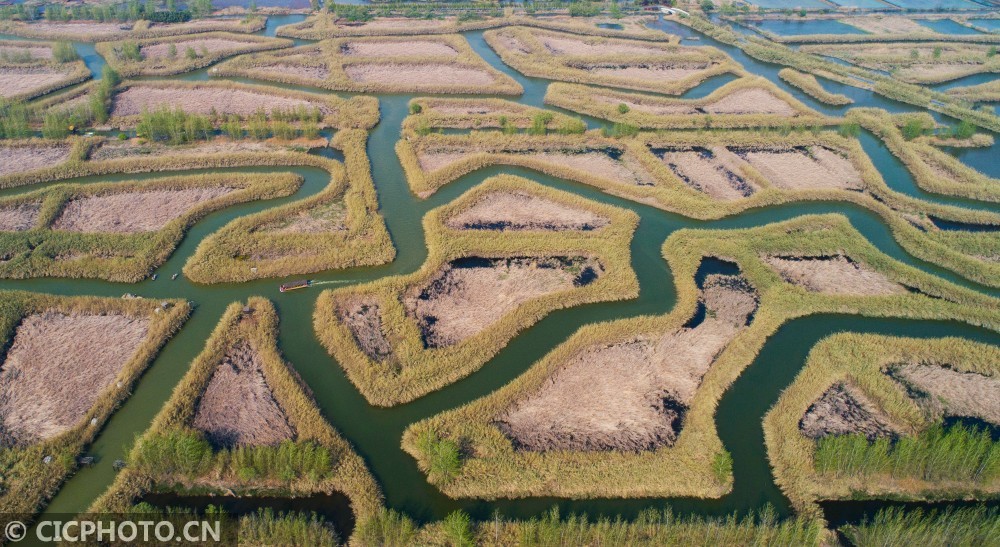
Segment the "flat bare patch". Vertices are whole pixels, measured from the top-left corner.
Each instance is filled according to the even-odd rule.
[[[208,86],[192,88],[176,87],[156,87],[144,85],[135,85],[114,96],[112,116],[136,116],[145,111],[155,110],[163,106],[183,106],[184,111],[188,113],[209,114],[213,109],[220,114],[233,114],[243,116],[249,116],[262,109],[266,112],[277,110],[288,112],[303,107],[311,110],[317,108],[324,114],[331,114],[331,109],[324,103],[251,91]]]
[[[0,175],[6,175],[30,171],[41,168],[52,167],[69,159],[71,149],[69,145],[61,144],[58,145],[0,146]]]
[[[650,186],[655,184],[655,180],[639,162],[630,156],[623,156],[617,159],[602,151],[568,152],[553,152],[526,153],[526,157],[545,161],[545,162],[565,167],[578,170],[627,185]]]
[[[36,46],[31,42],[26,42],[21,45],[8,45],[0,46],[0,58],[6,57],[18,57],[27,54],[33,59],[52,59],[52,49],[47,46]]]
[[[724,147],[713,147],[709,149],[702,148],[680,149],[667,149],[662,156],[662,161],[688,186],[719,200],[733,200],[745,198],[753,194],[757,189],[756,185],[743,177],[741,168],[742,160]]]
[[[343,44],[340,50],[341,54],[348,56],[383,57],[432,56],[439,56],[454,57],[460,53],[448,44],[440,41],[424,40],[387,41],[350,41]]]
[[[241,341],[229,349],[214,371],[204,392],[199,399],[192,425],[205,433],[208,441],[217,448],[229,448],[247,446],[275,445],[294,438],[296,434],[284,411],[275,399],[264,374],[261,358],[257,350],[248,343]]]
[[[446,25],[446,22],[442,20],[416,20],[412,18],[377,18],[375,20],[358,25],[344,25],[348,28],[365,29],[406,29],[409,33],[418,29],[429,31],[436,30]]]
[[[469,152],[457,151],[421,151],[417,153],[418,159],[421,169],[427,172],[432,172],[458,162],[471,155]]]
[[[790,105],[767,90],[758,88],[739,89],[718,100],[703,107],[705,111],[715,114],[772,114],[786,116],[792,116],[797,113]]]
[[[623,99],[619,97],[600,95],[596,95],[592,97],[594,101],[615,105],[624,104],[632,110],[636,110],[656,115],[670,115],[693,114],[698,113],[698,107],[692,105],[678,104],[668,105],[642,102],[641,100]]]
[[[494,75],[486,70],[446,64],[418,64],[414,65],[389,63],[366,63],[346,66],[344,71],[352,81],[360,83],[380,83],[392,85],[411,86],[416,89],[434,86],[464,86],[475,85],[484,86],[494,83]]]
[[[42,32],[55,35],[58,34],[77,34],[81,35],[85,34],[99,36],[113,35],[122,32],[122,25],[118,23],[76,22],[59,22],[40,21],[29,23],[26,27],[37,32]]]
[[[148,332],[149,320],[116,314],[102,315],[65,315],[53,310],[26,316],[16,330],[12,345],[0,370],[0,443],[4,446],[23,446],[54,437],[77,425],[96,402],[103,391],[114,384],[115,379],[143,342]]]
[[[603,274],[603,268],[597,260],[583,257],[550,257],[486,258],[470,257],[452,261],[441,269],[425,285],[408,290],[404,302],[408,314],[416,319],[422,330],[425,346],[429,348],[447,347],[458,343],[483,331],[525,302],[550,294],[565,291],[590,282]]]
[[[46,66],[34,67],[23,67],[9,66],[0,68],[0,97],[10,97],[34,93],[64,81],[68,75],[66,71]]]
[[[381,362],[387,359],[392,353],[392,346],[385,332],[381,311],[376,299],[363,297],[353,299],[338,307],[337,312],[340,320],[344,322],[361,351],[376,362]]]
[[[943,82],[963,77],[970,74],[970,68],[974,72],[979,71],[982,65],[978,63],[937,63],[917,64],[899,69],[896,73],[897,77],[904,80],[909,80],[935,82]],[[986,71],[984,67],[982,70]]]
[[[249,45],[255,45],[254,42],[215,38],[209,39],[195,39],[173,42],[167,42],[141,47],[141,53],[148,59],[166,58],[169,53],[170,46],[174,45],[178,57],[183,57],[189,47],[200,55],[204,51],[213,54],[223,54],[227,52],[236,51]]]
[[[908,18],[899,16],[886,16],[884,17],[858,17],[843,19],[840,21],[842,22],[873,34],[890,34],[921,33],[926,34],[934,31]]]
[[[670,64],[646,64],[624,65],[588,65],[575,67],[596,75],[633,80],[638,80],[661,83],[673,82],[677,80],[681,80],[702,73],[710,66],[706,63],[672,63]]]
[[[865,187],[861,175],[848,158],[821,146],[812,146],[807,148],[801,147],[791,150],[745,150],[736,152],[772,183],[780,188],[796,190],[839,189],[860,191]]]
[[[278,234],[314,234],[327,233],[347,230],[346,221],[347,213],[343,203],[338,201],[329,202],[298,213],[276,224],[264,227],[263,229]]]
[[[286,146],[272,144],[267,142],[249,141],[244,140],[234,141],[220,139],[188,146],[168,145],[144,142],[138,140],[120,141],[105,141],[95,151],[91,153],[89,159],[93,161],[100,161],[136,157],[181,156],[194,156],[216,154],[225,154],[259,152],[273,153],[287,150]]]
[[[814,401],[800,421],[799,426],[800,432],[808,438],[815,439],[833,435],[864,434],[869,440],[896,435],[898,431],[886,414],[881,411],[859,390],[853,386],[843,383],[838,383],[826,390],[821,397]]]
[[[227,187],[209,187],[174,190],[164,190],[122,193],[88,197],[70,200],[65,206],[62,212],[53,224],[53,229],[77,232],[100,233],[134,233],[158,230],[203,202],[223,196],[235,190]]]
[[[891,374],[913,390],[925,395],[917,401],[933,415],[946,415],[978,418],[1000,426],[1000,378],[971,372],[965,372],[943,366],[927,364],[906,364],[893,370]]]
[[[277,74],[288,75],[307,80],[313,80],[319,82],[325,81],[330,75],[330,70],[324,65],[313,66],[289,64],[290,63],[279,63],[265,66],[253,67],[248,70],[256,73],[267,74]]]
[[[564,450],[581,451],[642,451],[673,444],[679,432],[683,416],[704,376],[727,345],[748,323],[757,307],[756,291],[740,276],[711,275],[706,279],[701,298],[705,311],[703,319],[695,325],[683,327],[659,336],[640,336],[622,343],[590,346],[573,357],[534,393],[515,403],[498,417],[496,424],[518,449],[536,451]]]
[[[863,296],[861,295],[885,295],[906,293],[905,287],[892,281],[882,274],[843,255],[816,257],[776,256],[763,257],[764,261],[781,276],[784,281],[804,288],[809,291],[829,294]]]
[[[611,42],[603,40],[588,40],[580,38],[560,37],[542,35],[537,37],[549,52],[556,55],[587,56],[625,54],[652,55],[664,55],[665,49],[639,44],[633,44],[622,42]]]
[[[32,229],[35,225],[37,220],[41,205],[40,203],[27,203],[14,206],[4,207],[0,206],[0,231],[23,231]]]
[[[502,48],[503,49],[521,54],[532,54],[532,49],[516,37],[510,34],[501,32],[496,35],[497,40]]]
[[[572,230],[592,230],[608,225],[610,220],[585,209],[573,207],[524,192],[497,191],[486,194],[470,207],[446,220],[446,226],[456,229],[521,230],[547,230],[551,231]]]

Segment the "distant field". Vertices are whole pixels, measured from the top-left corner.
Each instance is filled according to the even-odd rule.
[[[811,9],[828,9],[832,7],[831,4],[818,0],[749,0],[749,3],[753,4],[765,9],[796,9],[800,8]]]
[[[984,6],[980,4],[966,0],[891,0],[890,3],[905,9],[925,10],[944,9],[982,9]]]
[[[816,34],[866,34],[865,31],[836,20],[807,20],[803,21],[785,20],[765,20],[753,23],[755,27],[778,35],[785,36]],[[863,4],[865,0],[860,0]]]
[[[870,9],[890,9],[894,7],[893,5],[881,0],[831,0],[833,3],[843,7],[851,8]]]

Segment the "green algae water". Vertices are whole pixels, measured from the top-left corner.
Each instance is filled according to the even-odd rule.
[[[673,231],[686,228],[731,229],[759,226],[809,214],[840,213],[871,243],[893,258],[966,287],[996,296],[998,291],[972,283],[947,270],[912,257],[901,248],[879,216],[857,205],[835,202],[807,202],[755,209],[718,221],[698,221],[602,193],[595,188],[523,168],[498,166],[478,170],[447,185],[425,201],[412,196],[394,150],[412,95],[380,95],[381,123],[369,134],[368,149],[380,208],[397,250],[396,260],[384,266],[333,271],[311,276],[321,287],[281,294],[277,288],[283,278],[237,284],[197,285],[181,277],[171,281],[204,238],[236,218],[316,194],[330,182],[326,171],[305,167],[228,168],[225,172],[293,172],[303,177],[303,185],[293,196],[235,206],[204,217],[187,234],[169,260],[157,269],[159,280],[126,285],[95,280],[40,279],[0,281],[0,288],[70,295],[120,296],[128,292],[149,298],[185,298],[196,304],[191,318],[155,359],[129,399],[114,413],[87,453],[98,460],[71,477],[47,507],[46,514],[83,512],[114,481],[113,461],[123,457],[135,438],[146,429],[205,342],[228,304],[259,295],[273,300],[280,316],[279,347],[312,390],[323,415],[344,435],[365,460],[385,494],[386,505],[422,521],[437,520],[456,509],[464,509],[476,519],[488,519],[496,512],[512,518],[536,517],[558,505],[561,514],[575,512],[632,518],[642,509],[672,507],[675,512],[704,515],[745,514],[770,503],[782,517],[789,514],[789,504],[774,483],[763,444],[762,417],[801,368],[811,347],[827,335],[848,331],[919,337],[953,336],[1000,345],[1000,335],[959,322],[876,319],[837,315],[817,315],[790,321],[769,339],[758,356],[722,397],[715,417],[720,437],[734,458],[734,491],[718,500],[684,498],[571,500],[546,498],[489,501],[449,499],[428,483],[414,461],[400,449],[401,434],[411,423],[480,398],[509,383],[584,325],[640,315],[669,313],[677,300],[671,274],[660,248]],[[482,368],[466,378],[411,403],[387,409],[370,407],[315,338],[312,323],[315,300],[322,288],[339,287],[417,271],[428,256],[421,221],[430,209],[446,204],[489,177],[503,173],[516,175],[596,201],[634,210],[641,218],[631,245],[631,260],[641,288],[637,300],[583,305],[554,312],[520,334]],[[997,206],[931,194],[918,190],[906,171],[875,137],[863,133],[862,144],[892,189],[916,198],[995,211]],[[780,66],[756,62],[737,49],[702,36],[703,42],[723,49],[751,72],[764,76],[814,109],[830,114],[842,114],[846,108],[823,105],[777,78]],[[526,89],[520,103],[541,107],[548,80],[524,77],[503,64],[482,38],[482,32],[465,33],[474,50],[493,66],[516,79]],[[896,112],[911,108],[849,86],[827,85],[831,91],[851,95],[857,106],[873,106]],[[206,171],[182,171],[165,173],[90,177],[61,182],[98,182],[151,179]],[[725,77],[711,79],[684,96],[701,97],[728,81]],[[695,31],[662,20],[654,26],[671,33],[690,37]],[[999,168],[994,160],[977,167],[996,177]],[[35,185],[0,192],[7,196],[41,187]],[[608,125],[600,119],[584,118],[590,128]],[[205,70],[178,78],[208,79]],[[278,23],[270,22],[263,33],[273,35]],[[280,24],[302,20],[292,16]],[[286,86],[315,92],[323,90]]]

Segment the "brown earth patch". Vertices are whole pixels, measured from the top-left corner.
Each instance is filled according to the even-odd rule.
[[[1000,378],[971,372],[964,372],[949,367],[929,364],[907,364],[892,369],[891,375],[908,387],[910,392],[917,394],[917,402],[933,416],[949,415],[978,418],[1000,426]]]
[[[493,74],[483,69],[466,67],[448,64],[425,64],[409,65],[390,63],[367,63],[346,66],[344,70],[350,80],[360,83],[379,83],[391,85],[412,86],[416,89],[434,86],[469,86],[474,85],[485,86],[493,83],[495,79]]]
[[[387,57],[430,56],[446,56],[453,57],[459,54],[457,50],[447,43],[429,40],[409,40],[405,41],[355,41],[345,42],[340,49],[341,54],[348,56]]]
[[[842,19],[841,22],[847,24],[874,34],[927,33],[933,33],[931,29],[920,24],[909,18],[898,16],[888,16],[884,17],[859,17]]]
[[[35,67],[23,67],[9,66],[0,68],[0,96],[4,98],[33,93],[64,81],[69,74],[65,71],[45,66]]]
[[[498,416],[496,426],[521,450],[541,451],[560,450],[585,451],[644,451],[674,444],[679,432],[684,414],[704,376],[727,345],[750,321],[758,303],[756,292],[742,276],[711,275],[706,278],[701,296],[700,313],[687,325],[662,335],[640,336],[629,341],[611,345],[595,345],[583,350],[552,376],[539,390],[514,404]]]
[[[596,75],[633,80],[639,80],[663,83],[681,80],[694,75],[700,74],[711,66],[707,63],[694,63],[687,62],[681,63],[657,64],[653,63],[628,65],[602,65],[596,64],[580,65],[575,67]]]
[[[757,88],[739,89],[718,100],[703,107],[706,112],[717,114],[772,114],[786,116],[793,116],[797,113],[790,105],[767,90]]]
[[[27,28],[31,29],[37,32],[43,32],[51,34],[86,34],[98,36],[103,36],[121,33],[123,25],[116,23],[80,22],[59,22],[39,21],[28,24]]]
[[[436,113],[448,115],[486,115],[505,112],[485,104],[453,105],[439,105],[431,104],[429,108]]]
[[[498,33],[496,37],[502,49],[522,54],[532,54],[532,49],[516,37],[507,33]]]
[[[539,40],[552,55],[576,55],[583,56],[628,54],[651,55],[661,55],[665,53],[665,49],[638,44],[632,44],[620,42],[590,41],[583,39],[543,35],[538,37]]]
[[[71,146],[64,144],[54,145],[0,146],[0,175],[6,175],[30,171],[36,169],[54,166],[67,160],[70,156]]]
[[[278,223],[262,228],[266,230],[281,234],[312,234],[327,233],[347,230],[346,221],[347,212],[343,202],[334,201],[298,213]]]
[[[149,321],[145,318],[134,318],[116,314],[102,315],[66,315],[52,310],[26,317],[16,329],[12,344],[0,371],[0,446],[24,446],[54,437],[77,425],[91,408],[105,389],[113,385],[117,376],[142,343],[148,332]]]
[[[552,152],[526,153],[526,157],[542,160],[549,163],[578,170],[624,184],[643,186],[650,186],[655,184],[655,180],[638,161],[630,156],[626,156],[616,159],[603,151],[563,152]]]
[[[899,69],[895,74],[899,78],[905,81],[915,81],[942,82],[959,78],[970,74],[970,68],[978,71],[981,66],[979,63],[930,63],[926,64],[918,64]]]
[[[784,281],[804,288],[811,292],[842,295],[879,295],[900,294],[906,292],[903,286],[892,281],[882,274],[843,255],[806,257],[794,256],[767,256],[762,259],[782,277]]]
[[[19,57],[28,54],[33,59],[52,59],[52,51],[51,47],[45,46],[33,46],[31,42],[24,42],[24,45],[8,45],[0,46],[0,59],[11,57]]]
[[[446,225],[454,229],[525,230],[592,230],[608,225],[610,220],[585,209],[566,205],[524,192],[498,191],[485,195],[469,208],[451,217],[446,221]]]
[[[632,110],[636,110],[656,115],[669,115],[692,114],[699,113],[699,107],[691,105],[678,104],[668,105],[645,103],[640,100],[623,99],[618,97],[603,95],[595,95],[593,98],[594,101],[615,105],[624,104]]]
[[[856,387],[844,383],[838,383],[826,390],[808,409],[799,423],[799,430],[806,438],[817,439],[832,435],[863,434],[870,440],[894,436],[898,431],[889,418]]]
[[[811,146],[792,149],[776,150],[761,149],[755,150],[735,150],[738,154],[776,186],[786,189],[839,189],[861,191],[865,187],[861,175],[848,158],[822,146]]]
[[[273,74],[288,75],[303,79],[321,82],[326,80],[330,75],[330,71],[325,65],[313,66],[284,63],[279,63],[265,66],[254,67],[250,69],[252,72],[264,74]]]
[[[361,351],[377,362],[384,362],[392,353],[392,346],[385,332],[380,308],[375,298],[355,298],[339,306],[337,310],[340,320],[344,322]]]
[[[180,104],[186,113],[209,114],[214,109],[217,113],[249,116],[262,109],[266,112],[277,110],[288,112],[302,106],[311,110],[317,108],[324,114],[329,114],[333,111],[323,103],[244,90],[219,87],[198,87],[194,88],[174,87],[156,87],[139,84],[132,86],[114,96],[112,116],[135,116],[149,110],[155,110],[163,106],[173,107]]]
[[[175,190],[164,190],[122,193],[73,199],[68,202],[60,215],[53,224],[52,229],[76,232],[121,233],[135,233],[157,230],[203,202],[223,196],[235,190],[227,187],[209,187]]]
[[[427,172],[432,172],[462,160],[470,155],[470,152],[458,151],[421,151],[417,153],[418,159],[421,169]]]
[[[419,323],[426,348],[438,348],[454,345],[483,331],[525,302],[547,295],[568,290],[591,282],[603,273],[603,267],[597,259],[582,257],[528,257],[494,258],[467,257],[453,261],[443,267],[425,284],[408,290],[403,302],[408,314]]]
[[[243,446],[275,445],[294,438],[296,434],[284,411],[275,399],[265,376],[260,355],[251,344],[241,341],[229,349],[214,371],[204,392],[199,398],[192,425],[205,433],[208,441],[216,448],[231,448]]]
[[[148,59],[167,58],[171,44],[175,46],[178,58],[183,58],[188,48],[193,48],[200,56],[204,50],[210,54],[223,53],[230,51],[235,51],[253,44],[253,42],[215,38],[209,39],[196,39],[174,42],[167,42],[141,47],[141,53]]]
[[[91,153],[89,159],[93,161],[100,161],[134,157],[177,156],[188,156],[256,152],[264,152],[273,153],[287,150],[287,146],[273,144],[266,142],[240,140],[236,141],[219,139],[190,146],[166,145],[154,143],[142,142],[138,140],[120,141],[105,141],[95,151]]]
[[[20,205],[5,207],[0,207],[0,231],[25,231],[33,228],[37,220],[41,205],[40,203],[26,203]]]
[[[692,148],[665,150],[661,160],[687,185],[716,199],[725,200],[741,199],[752,195],[757,189],[756,185],[742,176],[741,166],[744,162],[737,156],[725,148],[717,146],[709,148]]]

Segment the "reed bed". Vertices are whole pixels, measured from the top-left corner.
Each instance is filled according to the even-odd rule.
[[[330,172],[330,184],[320,193],[307,199],[235,220],[201,242],[194,254],[184,266],[184,273],[188,278],[200,283],[238,282],[255,279],[311,273],[340,268],[383,264],[391,261],[396,253],[379,211],[366,148],[367,134],[362,130],[344,130],[337,134],[332,144],[343,150],[346,164],[320,158],[313,160],[316,165]],[[331,206],[344,209],[343,218],[309,231],[286,230],[290,221],[320,218]]]
[[[547,104],[620,123],[630,124],[645,129],[702,128],[736,128],[820,126],[836,123],[835,119],[820,115],[763,77],[745,77],[727,84],[700,99],[680,99],[610,90],[574,84],[554,83],[549,86],[545,98]]]
[[[515,498],[529,496],[591,497],[691,496],[720,497],[731,488],[731,473],[725,464],[726,454],[715,430],[715,407],[721,395],[758,353],[768,337],[789,319],[816,313],[847,313],[879,317],[955,319],[1000,329],[1000,316],[995,301],[890,259],[872,246],[840,215],[803,217],[758,228],[739,230],[680,230],[669,237],[663,249],[677,288],[678,301],[672,313],[585,326],[513,382],[484,398],[414,424],[404,434],[403,447],[427,471],[431,462],[417,440],[429,436],[464,447],[459,465],[450,476],[430,475],[429,479],[449,497]],[[751,323],[716,357],[683,416],[681,432],[673,445],[642,452],[576,451],[539,452],[518,450],[494,423],[511,405],[545,386],[563,366],[586,349],[631,341],[640,333],[665,333],[683,326],[696,312],[699,291],[693,279],[703,257],[723,257],[738,264],[744,276],[760,295],[759,307]],[[815,294],[785,283],[760,257],[778,253],[814,256],[842,252],[916,291],[886,296],[846,296]]]
[[[471,21],[459,21],[457,17],[447,17],[443,19],[425,20],[400,17],[382,17],[362,23],[345,22],[330,14],[313,14],[302,22],[278,27],[277,36],[316,40],[345,37],[407,35],[454,34],[471,31],[510,26],[526,26],[560,31],[583,35],[612,37],[656,41],[677,41],[676,37],[648,28],[646,24],[651,20],[651,16],[632,16],[612,21],[627,27],[620,30],[597,27],[598,23],[613,22],[605,17],[582,18],[563,16],[554,16],[542,18],[523,16],[497,17]]]
[[[112,413],[131,392],[132,388],[162,346],[184,323],[190,312],[189,303],[180,300],[154,301],[139,298],[119,299],[88,297],[64,297],[22,292],[4,292],[0,315],[0,330],[6,346],[10,344],[16,330],[28,318],[45,314],[63,314],[69,317],[118,317],[147,322],[144,337],[119,369],[111,383],[99,387],[92,404],[73,420],[73,425],[54,436],[23,446],[5,448],[0,454],[0,464],[5,470],[0,506],[5,513],[32,515],[39,511],[58,490],[65,478],[77,468],[77,458],[94,438]],[[58,375],[47,382],[54,390],[68,381],[68,376]],[[6,374],[11,365],[9,354],[2,368]],[[52,457],[48,464],[43,460],[47,457]],[[72,390],[65,384],[64,389]]]
[[[571,34],[525,27],[510,27],[486,31],[484,37],[505,63],[528,76],[575,83],[591,84],[667,94],[681,94],[713,76],[729,72],[742,76],[743,69],[722,52],[711,47],[686,47],[671,43],[655,43],[598,37],[583,39]],[[592,47],[586,55],[556,53],[545,45],[545,40],[583,43]],[[628,52],[614,53],[615,47]],[[652,52],[635,53],[639,49]]]
[[[462,35],[444,35],[338,38],[273,53],[245,55],[223,63],[211,70],[212,76],[245,77],[344,91],[375,93],[443,93],[519,95],[524,91],[516,81],[493,68],[476,54]],[[427,44],[428,53],[400,54],[400,46],[417,41]],[[361,49],[377,55],[355,55],[350,53]],[[456,54],[435,54],[443,48],[453,50]]]
[[[168,258],[189,227],[208,213],[234,204],[289,195],[299,187],[301,180],[293,174],[273,175],[202,175],[171,177],[145,182],[59,185],[1,200],[16,205],[31,202],[42,203],[34,228],[25,231],[0,233],[0,253],[7,259],[0,263],[0,277],[23,278],[47,276],[98,278],[122,282],[138,282]],[[204,191],[227,190],[206,201],[192,202],[187,210],[173,210],[168,216],[156,206],[148,213],[160,219],[154,223],[136,215],[134,204],[148,199],[152,192],[161,201],[169,201],[179,193],[194,191],[201,197],[209,196]]]
[[[559,132],[575,126],[579,123],[577,119],[564,114],[505,100],[492,98],[428,98],[423,97],[410,100],[410,111],[413,115],[404,120],[404,131],[417,133],[428,132],[438,128],[465,129],[541,130]]]
[[[211,32],[194,35],[184,35],[149,39],[101,42],[95,48],[122,77],[149,76],[164,76],[184,73],[208,66],[232,56],[243,54],[292,47],[292,40],[223,32]],[[130,57],[128,52],[138,47],[139,58]]]
[[[989,51],[996,46],[959,44],[950,42],[933,42],[924,44],[880,43],[868,44],[832,45],[805,45],[800,48],[802,52],[839,58],[865,68],[890,72],[892,76],[904,82],[916,84],[930,84],[939,83],[979,73],[1000,71],[1000,60]]]
[[[298,118],[300,112],[311,114],[318,110],[321,115],[319,125],[327,127],[369,129],[379,121],[378,102],[376,98],[357,96],[346,99],[332,95],[289,90],[263,85],[251,85],[231,82],[135,81],[125,83],[117,89],[112,104],[110,125],[123,128],[135,127],[144,111],[154,112],[164,106],[182,105],[185,113],[215,116],[214,125],[221,125],[227,115],[236,115],[244,125],[251,118],[261,113],[268,119],[281,118]]]
[[[637,284],[629,263],[629,240],[638,220],[634,214],[570,196],[515,177],[496,177],[452,203],[428,213],[424,219],[429,256],[419,271],[409,275],[386,278],[365,285],[324,292],[318,301],[313,321],[319,338],[371,404],[388,407],[413,400],[473,373],[518,333],[554,310],[590,302],[634,298]],[[427,345],[433,341],[419,323],[419,309],[407,308],[407,302],[424,302],[421,292],[436,292],[441,302],[447,301],[449,292],[438,293],[438,289],[451,290],[441,275],[456,271],[452,263],[471,260],[485,263],[536,260],[540,262],[579,257],[598,262],[601,272],[596,279],[535,294],[527,300],[518,298],[518,287],[508,288],[504,294],[473,295],[469,298],[492,299],[496,307],[510,311],[481,323],[479,330],[451,343]],[[611,220],[610,224],[598,230],[553,232],[546,230],[509,231],[452,229],[446,220],[474,205],[484,192],[514,190],[592,212]],[[351,317],[364,311],[353,307],[361,300],[372,317]],[[582,266],[570,264],[566,272],[583,276]],[[371,348],[388,346],[389,350],[376,353]],[[525,291],[534,290],[532,285],[523,287]],[[545,272],[539,263],[537,274]],[[369,330],[359,331],[359,324]]]
[[[487,166],[499,164],[523,166],[555,176],[593,185],[606,192],[695,218],[710,219],[736,214],[751,208],[805,200],[849,201],[874,211],[888,224],[898,242],[911,254],[946,267],[966,277],[991,286],[1000,283],[1000,270],[994,257],[1000,257],[1000,250],[989,232],[947,231],[936,228],[930,217],[971,224],[1000,225],[1000,216],[993,213],[931,203],[891,191],[857,141],[828,131],[814,132],[774,130],[763,139],[761,132],[721,131],[690,133],[639,133],[635,137],[607,138],[590,133],[583,135],[507,135],[499,133],[474,132],[468,135],[408,134],[395,146],[412,191],[420,197],[427,197],[445,184],[465,174]],[[677,150],[716,149],[721,147],[739,152],[751,160],[735,174],[753,186],[749,197],[716,195],[684,181],[690,174],[674,172],[664,151]],[[582,160],[599,153],[610,154],[598,167],[584,167]],[[803,164],[814,176],[800,177]],[[835,175],[817,173],[832,168]]]
[[[127,468],[119,474],[109,490],[96,500],[91,508],[92,512],[128,512],[143,494],[153,489],[198,489],[211,492],[262,495],[295,496],[321,492],[340,491],[349,498],[359,525],[374,516],[381,504],[380,490],[362,460],[322,416],[298,375],[282,357],[277,346],[278,317],[272,304],[266,299],[254,296],[246,304],[234,303],[228,307],[219,324],[164,407],[129,452]],[[277,445],[261,445],[226,448],[213,447],[193,424],[202,394],[209,384],[218,365],[233,348],[242,343],[254,349],[260,362],[262,377],[296,434],[294,439]]]
[[[19,101],[32,99],[89,79],[91,75],[89,70],[83,61],[78,59],[65,62],[60,62],[49,59],[39,59],[24,63],[16,63],[0,60],[0,99],[8,101]]]
[[[997,367],[1000,351],[996,347],[955,338],[919,339],[866,334],[844,333],[826,338],[812,349],[804,368],[767,414],[764,421],[766,444],[777,482],[799,511],[815,512],[815,500],[857,497],[901,497],[916,499],[979,497],[1000,490],[999,469],[983,468],[980,475],[959,476],[957,462],[948,459],[944,440],[954,441],[963,434],[957,431],[950,436],[944,436],[935,416],[930,415],[921,408],[906,387],[892,378],[893,370],[900,365],[918,363],[995,376],[1000,373]],[[901,438],[895,444],[888,436],[872,442],[862,436],[846,435],[823,437],[818,442],[800,433],[800,419],[814,401],[831,386],[845,382],[862,393],[871,404],[894,424]],[[967,442],[973,450],[999,451],[987,438],[985,443]],[[963,310],[953,318],[978,324],[971,310]],[[984,326],[996,330],[996,323],[986,322]],[[928,466],[920,472],[914,472],[914,466]],[[961,457],[972,452],[951,452]],[[966,441],[974,438],[965,431]],[[941,474],[942,469],[954,475]]]
[[[114,22],[100,23],[92,21],[72,21],[68,22],[40,21],[27,22],[9,21],[0,22],[0,32],[30,38],[87,42],[94,42],[137,39],[221,31],[225,32],[254,33],[264,29],[267,17],[257,16],[240,18],[214,18],[194,20],[182,23],[150,23],[146,21],[138,21],[132,24],[124,24]]]
[[[785,68],[779,71],[779,77],[783,80],[823,103],[837,106],[841,105],[852,104],[854,101],[845,95],[832,93],[826,91],[814,75],[797,71],[791,68]]]
[[[926,511],[918,509],[908,511],[900,508],[888,508],[881,510],[871,519],[855,525],[845,526],[839,529],[853,545],[881,545],[887,547],[902,547],[910,545],[968,545],[987,544],[994,540],[1000,532],[1000,515],[996,509],[981,505],[973,507]]]
[[[995,80],[981,84],[969,86],[954,87],[945,91],[948,95],[971,102],[996,102],[1000,101],[1000,81]]]
[[[4,140],[0,147],[0,176],[13,175],[50,167],[70,160],[72,153],[72,143],[39,139],[29,139],[25,140]]]

